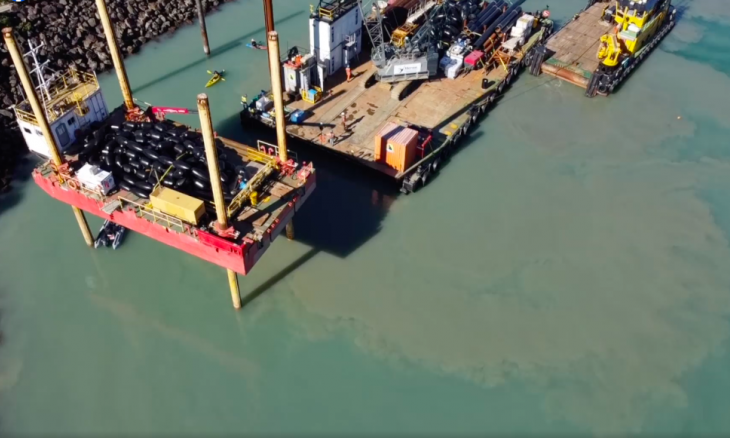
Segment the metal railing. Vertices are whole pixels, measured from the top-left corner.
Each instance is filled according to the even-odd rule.
[[[172,216],[153,209],[149,204],[141,204],[119,195],[117,198],[121,203],[122,210],[131,209],[135,212],[138,217],[143,218],[153,223],[164,226],[166,228],[189,234],[188,230],[182,220]]]
[[[256,151],[259,155],[263,155],[267,158],[262,157],[259,161],[263,162],[276,161],[279,151],[279,146],[261,140],[257,140],[258,151]],[[298,157],[295,151],[287,149],[288,156],[292,157],[295,162],[298,162]]]
[[[78,72],[71,70],[54,79],[48,88],[48,95],[42,92],[43,104],[49,123],[53,122],[68,112],[71,108],[75,108],[82,117],[87,111],[84,101],[99,89],[99,85],[96,75],[84,72]],[[15,111],[18,118],[19,119],[32,124],[39,125],[35,115],[16,106]],[[21,105],[26,104],[25,100]]]
[[[227,214],[229,218],[233,217],[243,206],[243,205],[250,197],[252,193],[262,186],[266,179],[275,170],[275,162],[266,164],[264,168],[258,171],[254,177],[249,180],[246,187],[236,195],[227,207]]]

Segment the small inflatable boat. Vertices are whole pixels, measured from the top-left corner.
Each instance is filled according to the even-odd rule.
[[[102,246],[108,247],[111,246],[115,251],[122,242],[126,232],[126,228],[110,221],[106,220],[101,228],[98,236],[94,244],[95,248]]]

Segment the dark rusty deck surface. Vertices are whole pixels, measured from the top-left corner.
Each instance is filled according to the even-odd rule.
[[[598,2],[579,14],[578,18],[570,22],[565,26],[550,39],[546,46],[549,51],[554,53],[543,65],[543,72],[556,76],[557,70],[568,70],[585,78],[587,84],[593,72],[597,69],[599,62],[597,55],[601,37],[611,30],[611,25],[601,19],[603,9],[609,4]]]

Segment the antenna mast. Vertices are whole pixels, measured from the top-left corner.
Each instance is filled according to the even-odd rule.
[[[47,60],[42,63],[38,63],[37,54],[40,49],[45,46],[45,42],[41,42],[41,44],[35,47],[30,39],[28,43],[31,51],[23,55],[25,57],[29,56],[32,58],[33,62],[32,66],[34,67],[29,73],[36,73],[38,85],[36,89],[40,91],[43,98],[44,104],[51,99],[50,95],[48,82],[45,78],[43,73],[49,61]]]

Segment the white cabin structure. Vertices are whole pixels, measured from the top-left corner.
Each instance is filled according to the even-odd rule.
[[[317,77],[320,88],[324,89],[324,79],[343,68],[348,66],[352,60],[358,56],[362,50],[363,17],[357,0],[321,0],[317,9],[310,16],[309,22],[310,30],[310,54],[315,58],[317,69]]]
[[[54,73],[49,80],[45,76],[47,61],[41,64],[37,59],[37,52],[44,45],[34,46],[31,42],[30,47],[31,51],[23,56],[32,58],[34,68],[30,73],[35,74],[37,95],[44,110],[59,151],[63,153],[75,142],[78,133],[97,121],[101,122],[108,116],[108,110],[97,77],[93,74],[70,70],[62,74]],[[30,151],[45,157],[50,157],[49,148],[42,133],[38,122],[27,99],[13,107],[19,127]]]

